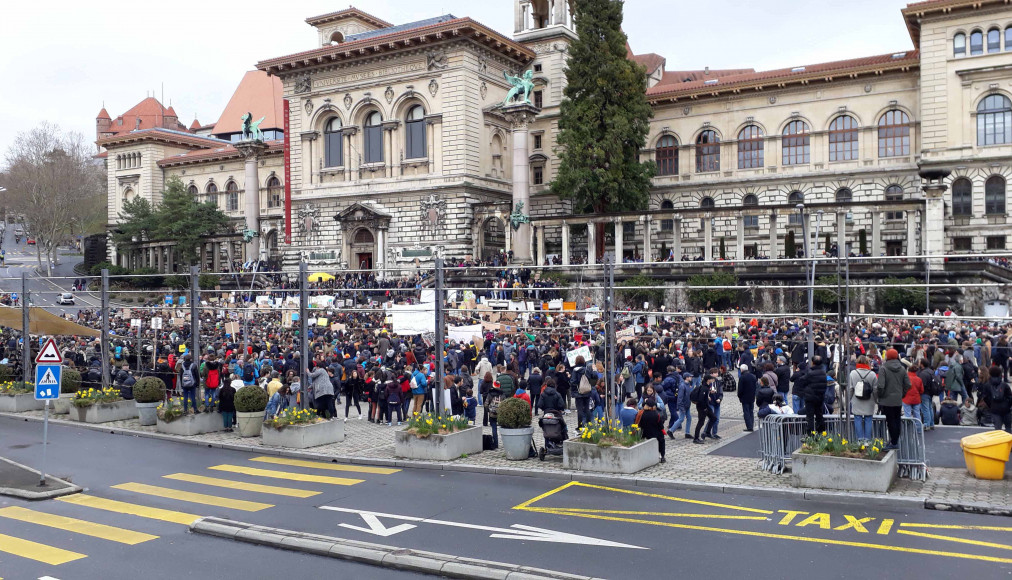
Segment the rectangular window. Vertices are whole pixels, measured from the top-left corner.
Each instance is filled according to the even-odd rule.
[[[754,229],[759,227],[759,216],[751,215],[747,215],[743,217],[743,224],[745,228],[750,229]]]
[[[339,132],[327,132],[325,135],[325,167],[339,167],[343,165],[343,134]]]
[[[534,150],[538,150],[542,149],[543,137],[542,135],[534,135]]]
[[[535,64],[533,68],[534,70],[534,72],[542,72],[543,68],[543,65],[541,64]]]
[[[1006,240],[1005,236],[990,236],[986,238],[987,250],[1006,250]]]
[[[954,237],[953,240],[953,250],[957,252],[968,252],[972,251],[972,237]]]
[[[365,145],[365,163],[382,163],[384,159],[383,154],[383,143],[382,126],[367,126],[364,133]]]
[[[538,90],[533,92],[533,101],[535,106],[539,108],[543,108],[543,91]]]
[[[542,185],[544,182],[544,174],[543,176],[544,169],[541,165],[533,167],[533,185]]]
[[[411,159],[426,158],[425,120],[419,120],[417,121],[410,121],[406,123],[407,158]]]

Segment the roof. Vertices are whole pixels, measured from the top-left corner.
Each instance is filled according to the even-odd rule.
[[[745,69],[703,70],[679,71],[665,71],[662,79],[657,86],[675,84],[693,81],[707,80],[714,78],[721,78],[748,74],[757,72],[752,68]]]
[[[355,18],[359,19],[380,28],[386,28],[394,26],[392,24],[362,11],[356,8],[350,6],[348,9],[312,17],[306,19],[307,23],[313,26],[317,26],[328,23],[341,20]]]
[[[104,106],[96,118],[97,119],[112,119]]]
[[[158,165],[164,168],[213,161],[222,161],[241,158],[240,154],[236,148],[228,143],[221,146],[208,149],[199,149],[171,156],[158,161]],[[283,152],[284,144],[283,140],[266,141],[267,148],[264,152],[265,155],[278,154]]]
[[[955,10],[973,10],[992,5],[1006,5],[1008,0],[927,0],[908,4],[902,11],[906,21],[907,27],[915,48],[920,48],[920,19],[926,16],[949,13]]]
[[[110,127],[102,133],[120,134],[134,131],[159,127],[187,131],[186,127],[177,121],[166,124],[165,118],[176,115],[170,108],[166,109],[156,98],[148,97],[112,121]]]
[[[503,55],[525,64],[533,61],[536,55],[532,50],[469,18],[458,18],[451,20],[404,30],[393,31],[389,30],[379,35],[262,61],[257,64],[257,68],[272,74],[307,68],[363,56],[369,56],[396,50],[434,40],[443,40],[451,38],[467,38]]]
[[[189,127],[190,132],[191,131],[195,131],[200,129],[202,127],[201,126],[199,122],[196,118],[194,120]]]
[[[99,139],[97,145],[108,148],[119,145],[125,145],[147,140],[151,140],[176,145],[199,148],[208,148],[221,145],[228,142],[212,137],[197,135],[187,132],[156,127],[154,128],[125,132]]]
[[[252,113],[254,120],[264,117],[264,121],[260,125],[261,130],[270,129],[282,129],[284,124],[283,105],[283,85],[279,78],[258,70],[246,72],[214,127],[214,132],[219,135],[242,132],[241,117],[248,112]]]
[[[665,64],[666,60],[664,57],[655,53],[646,53],[648,54],[637,55],[633,55],[629,58],[635,62],[646,68],[647,74],[649,75]]]
[[[349,42],[382,36],[415,29],[423,27],[450,21],[457,18],[451,14],[445,15],[394,26],[394,25],[375,30],[360,33],[347,36],[344,42]]]
[[[178,116],[171,105],[166,109],[165,116],[175,117],[179,117]]]
[[[919,66],[919,51],[913,50],[890,54],[766,71],[721,75],[721,71],[712,71],[704,78],[697,78],[688,82],[663,82],[647,90],[649,102],[674,101],[684,98],[697,98],[701,96],[716,96],[723,93],[740,93],[746,90],[778,89],[794,84],[807,84],[813,82],[831,81],[838,77],[852,78],[866,74],[879,74],[890,71],[907,71]],[[726,71],[732,73],[741,71]]]

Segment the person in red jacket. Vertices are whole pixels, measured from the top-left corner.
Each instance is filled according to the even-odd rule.
[[[920,419],[920,407],[921,397],[924,391],[923,382],[916,373],[921,369],[919,363],[912,363],[908,368],[908,375],[910,379],[910,387],[904,395],[902,400],[903,416]]]

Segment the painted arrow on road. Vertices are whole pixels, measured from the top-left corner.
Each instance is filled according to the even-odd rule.
[[[410,524],[401,524],[387,528],[378,518],[384,518],[419,523],[488,531],[492,533],[489,538],[576,544],[580,545],[640,549],[647,548],[592,537],[517,524],[513,524],[510,528],[503,528],[393,514],[321,505],[320,509],[356,514],[362,517],[368,527],[355,526],[342,523],[341,527],[384,537],[388,537],[418,527]]]

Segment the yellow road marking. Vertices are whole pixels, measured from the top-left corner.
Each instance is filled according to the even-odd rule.
[[[82,494],[76,494],[57,498],[57,500],[77,505],[152,519],[187,525],[200,518],[201,516],[113,500]]]
[[[657,494],[653,494],[644,492],[627,490],[572,481],[553,490],[546,492],[511,509],[524,509],[539,501],[551,496],[568,488],[576,486],[646,497],[705,506],[722,508],[769,515],[774,513],[773,511],[760,509],[681,498]]]
[[[165,478],[217,487],[284,496],[302,498],[308,498],[319,494],[322,492],[301,489],[297,489],[243,482],[183,473],[162,476]]]
[[[264,503],[241,500],[190,492],[133,482],[111,486],[114,488],[138,493],[201,504],[250,512],[260,511],[274,506]]]
[[[0,517],[31,523],[130,545],[134,545],[158,538],[158,536],[82,520],[40,512],[18,507],[0,508]]]
[[[365,480],[305,474],[254,468],[242,466],[228,465],[211,466],[209,469],[255,476],[306,482],[321,483],[336,485],[354,485],[362,482]]]
[[[680,513],[637,511],[609,510],[582,509],[574,508],[545,508],[560,511],[578,513],[595,513],[621,515],[636,515],[651,516],[674,517],[697,518],[731,519],[736,520],[756,520],[765,521],[769,519],[762,516],[748,516],[709,514]]]
[[[1007,550],[1012,550],[1012,546],[1007,544],[1003,544],[974,540],[946,536],[926,533],[903,530],[897,530],[897,533],[912,536],[933,539],[955,542],[978,546],[995,548]]]
[[[1012,527],[986,526],[934,524],[916,523],[899,523],[900,527],[921,528],[964,530],[993,531],[1012,531]]]
[[[6,535],[0,533],[0,552],[4,552],[29,559],[52,565],[58,565],[87,557],[86,555]]]
[[[913,548],[909,547],[873,544],[869,543],[813,537],[803,537],[772,533],[734,529],[728,529],[679,523],[650,521],[601,515],[573,513],[546,508],[527,508],[513,508],[535,512],[620,522],[651,525],[690,530],[713,532],[770,539],[777,539],[819,544],[864,548],[912,554],[920,554],[999,563],[1012,563],[1012,558],[1003,558],[962,553]]]
[[[396,473],[400,471],[399,469],[386,468],[329,463],[305,460],[263,456],[250,459],[250,461],[299,467],[303,467],[333,471],[356,472],[374,474],[387,475]]]

